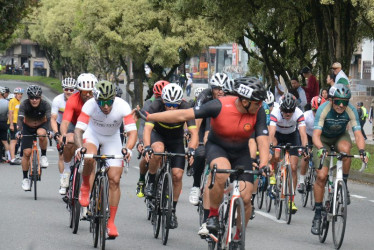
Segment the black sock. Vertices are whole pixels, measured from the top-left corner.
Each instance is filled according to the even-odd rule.
[[[23,171],[23,176],[24,180],[26,178],[28,178],[28,171]]]
[[[252,194],[251,205],[254,205],[254,201],[256,194]]]
[[[210,209],[204,209],[204,215],[203,222],[207,222],[206,221],[209,215],[210,211]]]
[[[173,201],[173,211],[175,212],[176,211],[177,201]]]
[[[322,206],[322,202],[315,202],[315,215],[320,217],[321,215]]]
[[[140,174],[139,182],[140,181],[141,182],[145,182],[145,174]]]
[[[46,156],[47,149],[46,151],[46,149],[42,150],[44,149],[41,149],[41,156]]]
[[[151,184],[149,183],[154,183],[155,182],[155,178],[156,174],[148,174],[148,183]]]
[[[347,182],[349,174],[344,174],[343,172],[343,180],[345,183],[347,187]]]

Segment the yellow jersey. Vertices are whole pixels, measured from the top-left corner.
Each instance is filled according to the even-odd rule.
[[[21,102],[16,98],[12,98],[9,102],[9,106],[8,107],[9,111],[13,111],[13,123],[17,123],[18,117],[18,113],[20,105]],[[8,118],[8,124],[10,123]]]

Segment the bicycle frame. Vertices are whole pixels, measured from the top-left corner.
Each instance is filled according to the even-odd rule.
[[[226,238],[225,246],[228,247],[229,243],[232,241],[231,237],[232,233],[231,231],[233,220],[232,222],[234,204],[235,200],[241,197],[240,194],[239,185],[240,187],[239,182],[238,180],[234,180],[233,183],[229,184],[228,188],[225,191],[224,195],[227,196],[226,201],[230,201],[229,213],[228,220],[229,220],[226,234],[225,238]],[[225,213],[228,211],[224,210]],[[240,216],[244,216],[246,215],[242,215]]]

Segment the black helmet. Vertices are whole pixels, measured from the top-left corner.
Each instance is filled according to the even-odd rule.
[[[289,93],[288,93],[284,95],[280,98],[280,108],[282,112],[292,113],[295,111],[297,103],[296,97],[293,95]]]
[[[32,97],[41,97],[42,93],[42,90],[40,86],[36,85],[30,85],[27,89],[27,94],[29,98]]]
[[[266,91],[261,81],[258,79],[254,77],[245,77],[243,78],[239,78],[234,80],[234,90],[238,95],[240,97],[248,99],[254,101],[263,101],[266,99],[267,95]]]
[[[122,89],[117,86],[116,87],[116,96],[120,98],[121,98],[121,97],[123,93]]]
[[[5,91],[5,93],[10,93],[10,91],[9,87],[5,87],[7,86],[3,87]]]

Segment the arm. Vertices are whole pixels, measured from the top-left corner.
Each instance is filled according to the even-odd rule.
[[[302,146],[306,147],[305,146],[307,145],[308,141],[306,131],[306,126],[300,126],[299,129],[300,136],[301,138]]]
[[[171,123],[183,122],[188,120],[195,119],[195,115],[192,107],[188,109],[173,110],[169,111],[161,112],[150,114],[148,114],[147,119],[147,120],[160,122]],[[143,136],[144,138],[144,133]]]
[[[300,91],[299,93],[301,102],[300,105],[303,109],[303,111],[306,104],[307,104],[307,100],[306,96],[305,91]]]
[[[363,136],[361,131],[359,130],[355,130],[357,131],[354,131],[355,140],[358,148],[359,150],[364,149],[365,149],[365,140]]]
[[[13,110],[11,110],[9,109],[8,115],[9,125],[9,129],[12,131],[14,131],[13,116]]]
[[[321,141],[320,137],[322,133],[322,130],[318,129],[314,129],[313,132],[313,138],[312,138],[314,146],[318,149],[322,148],[323,146],[322,142]]]
[[[137,130],[133,130],[128,132],[127,133],[128,139],[126,144],[126,148],[130,149],[131,150],[133,149],[136,143],[137,139]]]
[[[275,137],[276,130],[276,126],[270,125],[269,128],[269,133],[270,143],[275,146],[276,144],[277,146],[277,141]]]
[[[189,142],[188,147],[195,149],[198,147],[199,139],[198,135],[198,131],[196,127],[188,127],[188,129],[191,135],[191,138]]]
[[[280,95],[283,95],[285,93],[280,89],[279,84],[280,84],[276,79],[275,83],[276,82],[275,86],[277,90]]]
[[[146,123],[144,127],[143,138],[144,146],[150,146],[151,144],[151,133],[153,128],[153,124],[147,123]]]
[[[53,133],[57,133],[58,131],[57,119],[58,115],[56,114],[51,114],[51,120],[50,122]]]
[[[252,159],[256,159],[257,153],[257,144],[254,138],[250,138],[249,141],[249,148],[250,156]]]
[[[269,140],[268,136],[264,135],[262,135],[257,137],[256,138],[257,143],[260,159],[260,167],[267,166],[267,165],[269,161]]]
[[[79,148],[83,147],[83,141],[82,137],[83,137],[84,130],[83,130],[79,128],[75,128],[74,133],[74,139],[75,145]]]

